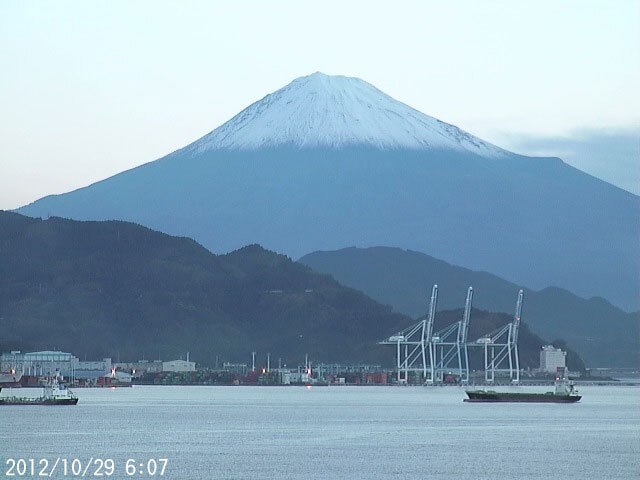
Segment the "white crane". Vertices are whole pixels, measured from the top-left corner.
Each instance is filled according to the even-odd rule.
[[[519,289],[514,317],[513,321],[494,331],[481,337],[469,346],[484,348],[484,359],[485,381],[490,382],[494,382],[496,372],[503,373],[507,373],[514,383],[518,383],[520,373],[518,347],[517,343],[520,325],[523,299],[523,290]]]
[[[444,380],[444,373],[456,370],[461,382],[467,382],[469,378],[469,367],[467,347],[467,335],[472,303],[473,289],[469,286],[464,313],[462,319],[433,334],[436,313],[438,294],[438,285],[432,285],[428,314],[417,323],[389,337],[380,343],[396,346],[397,366],[397,377],[398,383],[407,383],[409,372],[420,372],[426,383],[440,382]]]

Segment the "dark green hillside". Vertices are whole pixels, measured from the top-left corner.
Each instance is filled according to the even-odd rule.
[[[483,310],[499,312],[513,312],[519,286],[487,272],[475,271],[453,265],[421,253],[397,248],[375,247],[371,248],[349,248],[333,251],[318,251],[303,257],[299,260],[316,271],[330,274],[343,285],[358,289],[379,302],[390,305],[398,312],[413,316],[419,315],[425,309],[433,283],[439,284],[439,309],[450,309],[462,306],[468,285],[474,286],[474,305]],[[634,367],[638,365],[640,348],[640,313],[625,313],[602,298],[585,299],[559,288],[547,288],[540,291],[525,289],[523,317],[533,332],[547,339],[564,339],[578,352],[589,366],[613,366]],[[540,268],[532,263],[531,269]]]
[[[395,313],[355,290],[344,287],[327,275],[315,273],[308,267],[255,245],[249,246],[225,255],[214,255],[191,239],[169,236],[125,221],[83,222],[53,218],[44,221],[0,211],[0,349],[58,349],[71,351],[83,358],[109,357],[122,359],[155,358],[174,358],[189,351],[197,362],[212,364],[217,356],[222,360],[247,361],[252,350],[294,363],[300,361],[307,352],[315,359],[330,361],[370,361],[391,363],[394,353],[375,342],[414,322],[409,317]],[[522,342],[523,356],[532,360],[523,364],[537,366],[537,353],[543,341],[523,331]],[[508,315],[489,315],[485,321],[489,331],[508,320]],[[472,323],[488,314],[474,312]],[[442,312],[442,319],[458,314]]]

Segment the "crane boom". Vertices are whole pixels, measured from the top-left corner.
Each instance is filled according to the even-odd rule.
[[[519,289],[516,306],[513,324],[512,337],[512,343],[516,343],[518,339],[519,328],[521,319],[521,315],[523,298],[523,289]]]
[[[465,304],[465,308],[460,330],[460,336],[459,340],[461,344],[466,344],[467,340],[468,328],[469,323],[472,304],[473,292],[473,288],[469,286],[468,290]]]
[[[438,290],[438,285],[434,284],[432,288],[430,303],[427,320],[426,326],[425,337],[425,342],[430,342],[432,337],[433,327],[435,319],[436,308],[437,304]]]

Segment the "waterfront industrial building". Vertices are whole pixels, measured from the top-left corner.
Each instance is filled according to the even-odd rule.
[[[136,362],[120,362],[113,364],[117,371],[123,371],[130,372],[134,378],[142,376],[149,373],[154,374],[159,373],[163,371],[163,362],[160,360],[155,360],[151,361],[147,360],[140,360]]]
[[[40,376],[58,373],[65,376],[72,376],[74,372],[78,367],[79,359],[70,353],[58,351],[43,351],[24,353],[17,351],[0,353],[0,371],[8,371],[12,369],[21,372],[26,375]]]
[[[196,370],[195,366],[195,362],[193,362],[186,360],[174,360],[170,361],[162,362],[162,372],[192,372]]]
[[[77,381],[84,383],[104,383],[108,381],[116,381],[122,383],[127,383],[131,381],[131,375],[124,372],[117,372],[109,357],[98,361],[80,361],[73,353],[58,351],[46,351],[30,352],[12,351],[0,354],[0,371],[12,371],[20,372],[25,378],[31,378],[46,377],[57,375],[69,379],[73,383]]]

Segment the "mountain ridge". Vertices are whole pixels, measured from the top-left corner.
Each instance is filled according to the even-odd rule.
[[[298,260],[319,272],[330,274],[340,283],[359,290],[383,304],[392,306],[395,311],[413,316],[422,311],[432,284],[437,282],[440,287],[439,304],[444,310],[460,306],[467,285],[474,285],[474,305],[481,309],[491,311],[507,311],[514,305],[516,293],[522,286],[501,278],[491,273],[460,267],[419,252],[387,247],[358,248],[351,247],[335,251],[312,252]],[[525,293],[523,315],[535,333],[546,338],[563,338],[578,351],[588,366],[635,366],[640,360],[640,313],[625,313],[601,297],[582,298],[560,287],[551,287],[535,290],[524,287]]]
[[[393,365],[394,349],[378,345],[378,341],[411,324],[414,320],[372,300],[360,292],[341,285],[329,276],[317,273],[283,255],[268,251],[257,245],[249,245],[224,255],[214,255],[192,239],[170,236],[129,222],[81,222],[56,218],[40,220],[0,211],[0,350],[60,348],[84,358],[108,357],[135,360],[157,354],[164,359],[176,358],[190,350],[193,359],[204,365],[213,365],[217,357],[222,361],[246,361],[251,351],[282,357],[285,362],[294,365],[308,354],[314,361],[375,362]],[[539,347],[545,342],[530,332],[525,321],[521,336],[522,366],[536,367]],[[475,327],[493,328],[510,320],[509,314],[495,314],[474,310]],[[451,322],[460,318],[461,310],[439,313],[438,322]],[[582,360],[572,356],[573,369],[583,369]]]
[[[629,311],[640,308],[640,224],[640,198],[580,171],[555,158],[533,158],[511,154],[483,156],[485,149],[461,149],[454,131],[447,145],[431,142],[431,147],[382,149],[375,146],[350,143],[338,148],[278,142],[291,134],[295,139],[309,131],[304,126],[323,126],[324,119],[344,115],[349,121],[333,122],[314,138],[330,138],[334,128],[345,135],[355,129],[364,141],[369,133],[376,139],[389,133],[369,126],[358,131],[357,118],[365,125],[390,103],[393,110],[398,105],[384,97],[377,109],[364,105],[345,112],[353,104],[335,102],[330,95],[310,95],[318,88],[311,86],[302,94],[286,92],[283,109],[269,104],[266,113],[259,108],[235,117],[248,124],[228,137],[224,125],[186,147],[157,160],[66,194],[46,197],[16,210],[34,217],[58,216],[82,220],[129,220],[166,233],[194,238],[213,252],[224,253],[254,242],[296,258],[313,251],[339,249],[349,245],[368,246],[385,245],[425,252],[452,263],[490,272],[534,288],[558,285],[582,296],[599,295]],[[396,114],[388,130],[405,136],[404,121],[411,122],[410,115]],[[233,139],[249,129],[255,133],[244,138],[268,147],[243,149]],[[206,140],[228,140],[228,144],[213,143],[212,149],[198,147]],[[425,115],[426,122],[438,129],[445,124]],[[429,129],[425,138],[445,138]],[[385,95],[375,90],[372,96]]]

